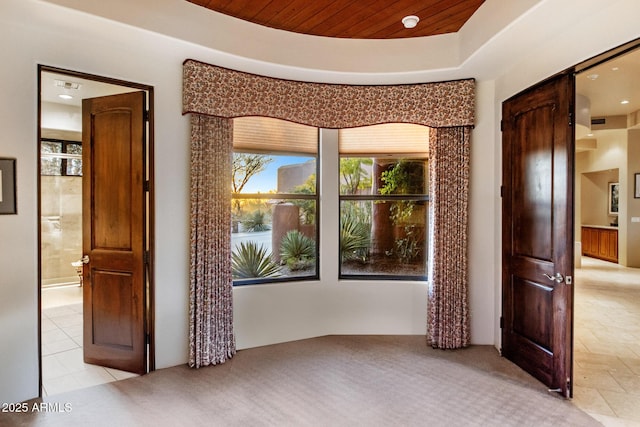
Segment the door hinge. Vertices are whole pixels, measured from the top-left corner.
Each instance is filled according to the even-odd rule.
[[[500,329],[503,329],[504,327],[504,318],[505,317],[501,316],[499,321],[499,325]]]
[[[569,111],[569,126],[573,126],[573,111]]]
[[[149,264],[150,262],[150,255],[149,251],[144,251],[143,258],[143,259],[144,264]]]
[[[505,188],[506,187],[502,186],[500,188],[500,197],[504,197],[505,193]]]
[[[150,335],[149,333],[145,333],[145,344],[150,344]]]
[[[143,114],[143,120],[147,122],[151,121],[150,120],[150,112],[149,110],[145,110]]]
[[[500,123],[500,130],[501,132],[504,131],[504,120],[501,120]]]
[[[145,180],[143,184],[143,191],[145,192],[149,192],[150,190],[150,184],[149,180]]]

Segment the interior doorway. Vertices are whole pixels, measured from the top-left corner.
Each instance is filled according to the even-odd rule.
[[[640,262],[637,257],[640,252],[640,186],[636,182],[640,168],[640,93],[637,77],[640,73],[640,50],[637,42],[580,66],[576,75],[576,123],[575,228],[575,266],[574,403],[606,425],[640,422],[640,397],[637,386],[640,382],[640,348],[637,344],[640,334]]]
[[[147,107],[142,113],[144,117],[141,157],[142,172],[140,206],[136,205],[136,215],[142,218],[141,235],[136,237],[141,246],[138,251],[143,273],[138,275],[143,287],[141,327],[144,331],[143,373],[154,369],[153,334],[153,270],[152,266],[153,228],[153,124],[153,87],[43,66],[39,66],[39,125],[38,134],[39,176],[39,237],[40,365],[41,395],[45,396],[126,378],[136,374],[112,368],[113,364],[106,355],[96,362],[95,357],[91,359],[94,364],[85,363],[86,319],[86,304],[95,304],[91,294],[87,295],[87,280],[91,286],[92,275],[83,246],[87,223],[96,222],[91,218],[87,220],[86,198],[86,175],[87,166],[83,168],[83,124],[82,105],[83,99],[101,99],[118,94],[140,92]],[[97,316],[112,316],[112,312],[91,312],[91,320]],[[84,163],[87,164],[87,150],[84,150]],[[119,317],[126,316],[125,312],[118,312]]]

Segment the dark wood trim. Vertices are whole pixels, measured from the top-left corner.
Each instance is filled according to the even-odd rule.
[[[37,159],[36,163],[37,167],[37,178],[36,182],[37,200],[37,222],[36,226],[37,232],[37,304],[37,328],[38,332],[37,336],[38,358],[38,398],[42,398],[42,388],[43,384],[42,379],[42,289],[41,285],[42,281],[42,248],[41,234],[42,232],[40,219],[42,215],[41,204],[41,166],[40,155],[41,151],[42,107],[41,109],[42,78],[43,66],[38,64],[37,87],[38,96],[37,101]]]
[[[74,77],[105,83],[137,89],[145,91],[153,92],[153,86],[108,77],[66,69],[43,65],[38,66],[40,72],[49,72],[58,74],[62,74]]]
[[[155,232],[155,184],[154,175],[155,171],[154,164],[154,135],[154,92],[153,87],[149,86],[147,90],[148,96],[148,124],[147,147],[147,180],[149,184],[148,193],[148,236],[147,249],[149,254],[147,268],[147,281],[149,290],[148,295],[149,300],[147,306],[147,333],[149,338],[148,347],[148,365],[147,367],[149,372],[155,371],[155,273],[154,263],[155,255]]]
[[[574,67],[574,71],[576,74],[581,73],[610,60],[618,56],[623,55],[640,47],[640,38],[636,38],[636,39],[617,47],[611,49],[584,61],[578,64]]]

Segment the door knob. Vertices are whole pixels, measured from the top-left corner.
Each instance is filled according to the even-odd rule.
[[[550,281],[554,281],[558,283],[562,283],[564,280],[564,278],[562,274],[558,273],[554,276],[549,275],[545,273],[544,272],[544,276],[550,280]]]
[[[90,259],[88,255],[84,255],[81,259],[80,261],[84,264],[88,264],[90,261]]]

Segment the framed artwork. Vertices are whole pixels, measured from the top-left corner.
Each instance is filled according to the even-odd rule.
[[[15,171],[16,159],[0,158],[0,214],[17,214],[16,205],[16,188]]]
[[[619,211],[619,183],[609,183],[608,202],[608,211],[609,215],[618,215]]]
[[[635,173],[634,176],[634,198],[640,198],[640,173]]]

